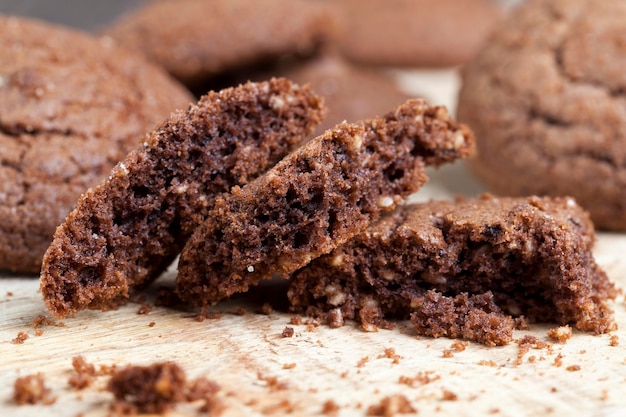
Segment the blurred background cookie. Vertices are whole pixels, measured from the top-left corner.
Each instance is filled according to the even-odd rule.
[[[596,226],[603,229],[626,230],[626,135],[626,2],[618,0],[593,1],[589,0],[530,0],[522,5],[497,31],[475,60],[464,69],[458,109],[459,120],[469,123],[477,135],[478,157],[471,162],[475,173],[496,193],[511,195],[545,194],[554,195],[571,195],[590,212]]]
[[[343,54],[356,62],[376,65],[438,67],[462,64],[472,57],[500,19],[501,11],[495,1],[487,0],[336,0],[333,4],[338,21],[337,43]]]
[[[0,269],[38,273],[44,251],[50,243],[56,227],[73,207],[82,192],[105,177],[116,162],[140,142],[144,133],[176,108],[186,107],[192,98],[186,90],[160,69],[129,53],[114,46],[111,40],[94,38],[82,33],[37,21],[0,15],[0,165]]]
[[[105,32],[121,44],[140,51],[164,67],[174,76],[187,85],[193,87],[216,75],[238,68],[257,65],[285,54],[310,55],[333,28],[325,3],[308,0],[164,0],[150,3],[123,17]]]

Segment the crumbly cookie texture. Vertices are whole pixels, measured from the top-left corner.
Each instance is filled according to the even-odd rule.
[[[41,275],[41,290],[45,303],[55,317],[65,317],[85,308],[110,309],[127,300],[131,290],[146,285],[158,276],[174,259],[195,227],[200,224],[212,206],[214,197],[236,185],[245,184],[267,169],[310,134],[323,116],[322,102],[308,87],[302,88],[285,79],[273,79],[267,82],[250,83],[216,93],[212,92],[185,111],[177,111],[145,138],[143,143],[115,167],[107,180],[86,192],[55,234],[54,240],[45,255]]]
[[[467,122],[476,133],[478,152],[471,165],[476,174],[496,193],[504,195],[570,195],[589,212],[596,227],[603,229],[626,230],[626,137],[626,114],[623,110],[626,86],[623,68],[626,62],[622,35],[626,29],[626,3],[619,0],[594,1],[588,0],[529,0],[520,6],[485,45],[475,60],[464,68],[458,110],[459,120]]]
[[[216,75],[238,68],[251,66],[277,58],[284,54],[311,54],[319,43],[328,37],[334,27],[325,2],[312,2],[308,0],[268,0],[260,1],[238,0],[166,0],[150,3],[138,10],[123,17],[105,32],[121,44],[140,51],[165,68],[174,76],[187,85],[193,87]]]
[[[403,206],[389,214],[345,244],[294,273],[290,282],[289,299],[294,310],[323,316],[334,322],[357,318],[367,330],[387,325],[386,318],[410,318],[417,332],[422,335],[472,339],[490,346],[511,342],[514,322],[511,316],[523,316],[534,322],[554,322],[573,325],[580,330],[599,334],[614,330],[616,326],[608,300],[615,298],[617,291],[593,258],[594,229],[587,213],[570,198],[501,198],[485,195],[477,199],[459,200],[455,202],[437,201]]]
[[[109,40],[95,38],[85,33],[30,19],[0,15],[0,159],[0,269],[35,274],[39,272],[43,255],[52,240],[55,229],[73,208],[82,192],[104,179],[113,166],[138,144],[141,136],[177,108],[186,108],[194,99],[184,88],[161,69],[137,55],[117,47]]]
[[[318,256],[329,252],[361,231],[384,212],[392,210],[426,182],[426,165],[439,165],[471,154],[474,139],[469,129],[451,120],[445,108],[428,105],[424,100],[410,100],[385,116],[353,124],[343,123],[313,140],[289,155],[263,176],[243,187],[234,187],[231,194],[220,196],[208,218],[194,233],[181,254],[177,284],[178,295],[189,303],[200,305],[214,303],[276,274],[286,277]]]

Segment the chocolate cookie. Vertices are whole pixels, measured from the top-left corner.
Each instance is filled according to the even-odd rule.
[[[488,0],[338,0],[334,3],[338,19],[337,42],[344,55],[355,61],[368,64],[402,66],[445,66],[456,65],[466,62],[473,56],[495,25],[499,22],[501,13],[495,2]]]
[[[146,285],[159,275],[174,259],[197,224],[201,223],[213,203],[214,196],[246,183],[263,172],[310,134],[320,121],[323,111],[320,99],[307,88],[301,88],[284,79],[275,79],[262,83],[252,83],[209,94],[187,110],[176,112],[145,138],[145,142],[114,168],[108,180],[87,191],[54,235],[54,240],[44,257],[41,278],[41,290],[47,306],[55,317],[64,317],[86,308],[110,309],[127,300],[132,289]]]
[[[109,40],[93,38],[86,34],[37,21],[0,15],[0,177],[0,269],[32,273],[39,272],[42,257],[52,238],[55,228],[71,210],[81,193],[104,178],[110,170],[127,152],[138,144],[142,135],[173,110],[187,106],[192,99],[188,92],[159,68],[115,46]]]
[[[329,110],[328,114],[323,123],[318,127],[317,132],[321,133],[343,121],[354,122],[377,115],[383,115],[391,108],[398,106],[411,97],[400,91],[392,77],[380,71],[355,66],[347,62],[340,56],[334,53],[327,53],[315,58],[291,67],[281,72],[283,76],[302,84],[307,83],[325,99],[325,103]]]
[[[623,44],[623,33],[626,29],[626,3],[618,0],[595,2],[588,0],[567,0],[556,2],[544,0],[531,0],[520,7],[494,35],[491,40],[464,72],[458,110],[459,118],[470,124],[478,136],[478,156],[472,163],[474,171],[495,192],[508,195],[570,195],[589,211],[596,226],[603,229],[626,230],[626,134],[626,114],[624,110],[626,83],[623,68],[626,61]]]
[[[239,0],[166,0],[151,3],[122,19],[105,32],[122,44],[142,51],[149,57],[166,68],[170,73],[187,85],[194,86],[217,74],[239,67],[251,65],[286,54],[310,54],[319,42],[326,37],[331,26],[324,2],[316,2],[308,0],[267,0],[261,1]]]
[[[383,213],[391,210],[426,182],[426,166],[442,164],[468,155],[473,148],[473,136],[467,128],[452,121],[444,107],[429,106],[422,100],[410,100],[382,118],[374,118],[354,124],[341,124],[290,154],[264,175],[244,187],[234,187],[230,194],[218,197],[207,219],[192,235],[181,254],[176,285],[178,296],[196,306],[214,303],[276,274],[286,277],[315,258],[330,251],[359,232]]]
[[[597,333],[614,330],[616,326],[607,300],[616,297],[615,289],[593,258],[594,229],[587,213],[570,198],[500,198],[484,195],[479,198],[451,202],[437,201],[400,207],[345,244],[293,274],[288,293],[293,309],[327,317],[331,325],[341,325],[344,319],[358,318],[367,330],[386,325],[385,317],[410,318],[417,332],[422,335],[472,339],[488,345],[507,344],[511,339],[515,321],[509,316],[524,316],[530,320],[574,325],[580,330]]]

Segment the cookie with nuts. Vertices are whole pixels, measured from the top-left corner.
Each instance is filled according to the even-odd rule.
[[[392,210],[426,182],[426,165],[436,166],[469,155],[473,148],[474,139],[470,129],[451,120],[443,107],[429,105],[423,100],[415,99],[408,101],[383,117],[378,117],[352,124],[342,123],[293,152],[265,174],[244,187],[234,187],[230,194],[220,196],[206,220],[194,233],[181,253],[176,287],[179,297],[193,304],[202,305],[214,303],[276,274],[284,277],[350,239],[386,212]]]

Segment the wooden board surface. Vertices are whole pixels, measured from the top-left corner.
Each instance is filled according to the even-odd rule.
[[[159,361],[176,361],[191,378],[203,375],[219,383],[222,388],[218,395],[225,407],[224,416],[283,415],[319,415],[326,401],[331,399],[340,406],[339,416],[365,415],[369,406],[378,404],[385,396],[403,394],[421,416],[564,416],[614,417],[626,415],[626,306],[622,297],[613,304],[620,329],[609,335],[595,336],[575,331],[573,337],[565,344],[552,344],[545,334],[551,325],[533,325],[530,331],[516,331],[515,338],[530,334],[552,345],[551,349],[532,350],[518,360],[519,348],[516,343],[496,348],[487,348],[471,342],[464,351],[453,351],[452,357],[444,357],[443,350],[450,350],[454,341],[445,338],[433,339],[416,336],[407,322],[401,322],[396,329],[367,333],[351,322],[339,329],[289,324],[293,315],[284,311],[285,285],[271,282],[238,299],[217,306],[212,310],[223,313],[220,319],[195,320],[190,313],[156,306],[149,314],[138,315],[139,304],[131,304],[112,312],[85,312],[72,319],[64,320],[65,327],[43,326],[43,334],[37,336],[32,324],[36,317],[47,314],[38,292],[38,281],[32,277],[6,276],[0,279],[0,416],[107,415],[112,395],[103,390],[107,377],[100,377],[91,388],[78,392],[68,388],[72,357],[82,355],[89,362],[99,365],[147,364]],[[431,182],[413,199],[448,198],[457,194],[473,196],[484,190],[473,179],[462,162],[431,172]],[[433,101],[454,107],[454,97],[458,82],[453,71],[432,73],[426,72],[397,73],[398,79],[408,91],[425,94]],[[626,234],[599,234],[595,251],[596,259],[621,289],[626,285]],[[42,372],[58,401],[51,406],[16,406],[10,401],[16,376]],[[179,406],[168,415],[197,415],[196,407],[192,404]],[[271,315],[257,314],[266,300],[277,308]],[[158,281],[158,285],[172,285],[176,272],[170,271]],[[11,342],[21,330],[30,337],[21,345]],[[286,326],[295,328],[293,338],[280,336]],[[275,377],[286,389],[277,389],[267,380]],[[392,347],[399,356],[396,364],[389,354]],[[611,346],[611,336],[618,336],[619,346]],[[243,315],[234,314],[240,307],[247,312]],[[412,387],[400,381],[414,380]]]

